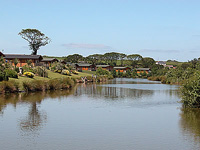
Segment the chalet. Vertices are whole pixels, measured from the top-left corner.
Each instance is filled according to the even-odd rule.
[[[16,58],[19,62],[17,65],[17,67],[22,67],[27,64],[28,59],[29,60],[31,61],[33,66],[35,66],[44,58],[40,55],[33,55],[17,54],[4,54],[4,60],[5,58],[6,62],[10,62],[14,67],[14,61]]]
[[[169,69],[176,68],[172,65],[167,65],[164,67],[168,67]]]
[[[164,61],[157,61],[156,64],[161,65],[165,67],[166,66],[166,62]]]
[[[41,60],[41,64],[42,62],[44,66],[49,67],[50,67],[52,63],[57,62],[58,62],[58,59],[54,58],[44,58]]]
[[[115,69],[117,73],[118,72],[127,72],[125,71],[132,69],[128,67],[115,67],[112,69]]]
[[[110,71],[113,70],[113,66],[107,65],[96,65],[96,67],[97,69],[101,67],[102,69]]]
[[[81,63],[76,63],[75,66],[76,70],[79,71],[85,70],[94,71],[96,70],[96,66],[91,64]]]
[[[146,72],[144,73],[148,74],[150,72],[150,68],[136,68],[136,70],[138,74]]]

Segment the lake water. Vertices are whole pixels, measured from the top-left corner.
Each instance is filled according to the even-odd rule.
[[[14,94],[7,96],[0,95],[0,150],[90,150],[200,150],[200,110],[184,110],[178,102],[180,99],[178,91],[179,86],[173,85],[166,85],[144,79],[115,79],[104,84],[83,84],[77,85],[71,90],[59,91],[43,93],[19,94]]]

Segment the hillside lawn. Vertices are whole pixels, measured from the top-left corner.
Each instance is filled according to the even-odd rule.
[[[79,72],[78,75],[72,74],[71,75],[71,76],[59,74],[60,73],[55,73],[49,70],[48,71],[48,78],[38,77],[40,76],[34,76],[34,78],[30,78],[23,76],[19,76],[18,79],[13,78],[9,78],[9,81],[15,81],[19,83],[19,86],[20,90],[23,90],[23,82],[27,81],[40,80],[48,80],[58,78],[64,78],[68,77],[73,78],[78,78],[86,76],[92,76],[93,73],[93,75],[97,72],[93,71],[87,71]]]

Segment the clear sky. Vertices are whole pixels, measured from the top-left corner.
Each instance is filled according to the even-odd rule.
[[[28,42],[21,38],[18,34],[22,29],[31,28],[36,28],[48,36],[53,41],[49,44],[40,48],[37,54],[55,56],[66,56],[70,54],[78,53],[84,56],[97,53],[102,54],[106,52],[121,52],[127,54],[139,54],[145,57],[151,57],[157,60],[166,60],[170,59],[182,61],[186,61],[200,57],[200,0],[0,0],[0,48],[5,53],[31,54],[28,46]]]

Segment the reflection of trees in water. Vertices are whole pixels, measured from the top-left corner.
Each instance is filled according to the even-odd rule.
[[[150,90],[145,90],[131,89],[127,88],[109,87],[99,86],[95,84],[88,84],[86,85],[78,86],[75,91],[74,94],[76,96],[84,95],[85,94],[92,97],[102,97],[114,99],[117,98],[126,98],[126,97],[134,99],[135,98],[139,98],[141,97],[153,95],[154,91]],[[85,88],[81,87],[83,86],[87,87]]]
[[[182,109],[181,113],[180,114],[181,118],[180,121],[180,125],[184,134],[188,134],[195,139],[195,140],[199,145],[200,139],[200,110],[198,109],[184,109],[186,108]]]
[[[7,95],[1,94],[0,99],[0,114],[4,114],[3,113],[4,108],[8,105],[11,105],[15,107],[13,108],[16,108],[18,104],[24,103],[31,104],[34,102],[41,103],[41,101],[45,99],[46,98],[56,98],[60,99],[72,94],[73,94],[74,90],[72,89],[68,89],[70,90],[62,90],[50,91],[44,92],[26,93],[8,94]]]
[[[30,105],[30,110],[28,112],[28,116],[24,119],[20,120],[20,127],[23,132],[33,132],[39,130],[44,124],[44,122],[45,124],[47,120],[47,116],[46,113],[39,111],[37,106],[37,102],[32,102],[31,107]]]
[[[45,98],[56,98],[60,99],[67,96],[72,94],[73,92],[73,90],[59,90],[55,91],[40,92],[32,93],[22,93],[5,95],[1,95],[0,100],[0,112],[3,116],[4,107],[5,109],[7,105],[11,105],[15,107],[16,109],[18,104],[26,104],[30,106],[26,117],[19,120],[19,124],[20,128],[23,133],[30,133],[28,132],[34,133],[39,130],[44,126],[47,121],[47,115],[45,112],[45,111],[40,110],[39,107],[38,107]]]

